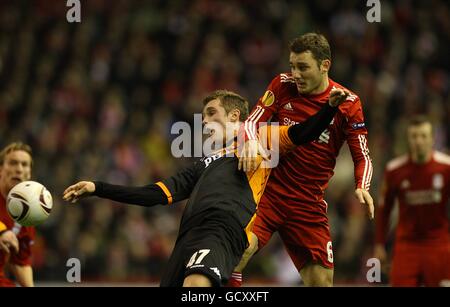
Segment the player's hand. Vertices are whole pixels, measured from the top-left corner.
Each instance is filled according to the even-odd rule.
[[[367,205],[367,207],[368,215],[371,220],[374,219],[374,210],[375,212],[374,206],[373,199],[367,190],[360,188],[359,188],[355,190],[355,195],[356,197],[362,205]]]
[[[374,252],[373,257],[379,260],[381,265],[381,271],[385,274],[389,274],[389,273],[391,269],[391,263],[389,262],[387,252],[384,245],[380,244],[376,244],[374,247]]]
[[[12,248],[14,252],[18,253],[19,249],[19,245],[18,240],[16,236],[13,231],[9,230],[3,232],[0,236],[0,250],[8,254],[10,253],[10,248]]]
[[[70,186],[64,191],[63,195],[63,199],[70,202],[75,203],[79,198],[88,196],[94,192],[95,192],[95,185],[93,182],[89,181],[82,181]]]
[[[256,169],[257,160],[258,148],[258,141],[256,140],[247,140],[244,145],[239,158],[238,169],[243,171],[246,172]]]
[[[378,259],[379,260],[381,264],[385,263],[387,259],[387,253],[385,248],[384,245],[380,244],[376,244],[374,248],[374,257]]]
[[[334,89],[332,90],[331,90],[329,98],[329,105],[333,107],[337,107],[338,106],[344,102],[349,95],[350,97],[350,92],[346,90],[342,89]]]
[[[238,169],[247,172],[256,170],[258,167],[258,154],[262,156],[263,159],[267,159],[268,155],[262,147],[258,140],[249,140],[245,142],[245,143],[239,157]]]

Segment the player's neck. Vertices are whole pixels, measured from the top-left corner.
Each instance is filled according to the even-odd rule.
[[[421,165],[428,163],[432,158],[433,151],[429,151],[429,152],[423,155],[416,153],[411,153],[411,159],[413,162],[413,163]]]
[[[323,93],[328,89],[329,85],[329,79],[327,73],[317,88],[310,92],[309,95],[318,95]]]

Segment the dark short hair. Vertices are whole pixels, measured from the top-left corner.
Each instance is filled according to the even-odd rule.
[[[302,53],[308,51],[310,51],[318,63],[319,66],[323,60],[331,60],[331,51],[330,46],[327,40],[324,35],[317,33],[310,32],[312,33],[307,33],[301,36],[296,38],[290,42],[289,46],[289,50],[294,53]]]
[[[0,151],[0,167],[4,163],[6,155],[12,152],[17,151],[24,151],[28,153],[30,155],[31,159],[31,166],[33,162],[32,157],[32,150],[30,146],[21,142],[13,142],[8,145]]]
[[[415,115],[411,117],[408,121],[408,125],[407,126],[408,128],[414,126],[419,126],[423,124],[428,123],[431,125],[432,131],[433,133],[433,124],[429,117],[425,115],[421,114],[417,115]]]
[[[238,109],[240,112],[240,116],[239,121],[245,121],[249,114],[249,104],[247,100],[241,96],[231,91],[225,90],[217,90],[206,96],[203,100],[203,105],[206,106],[211,100],[219,99],[227,114],[234,109]]]
[[[415,115],[409,119],[408,124],[408,126],[416,126],[421,125],[425,123],[429,123],[432,124],[431,120],[425,115],[421,114],[419,115]]]

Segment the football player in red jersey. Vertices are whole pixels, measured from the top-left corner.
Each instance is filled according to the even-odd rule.
[[[450,281],[450,254],[449,223],[447,213],[450,194],[450,156],[433,150],[433,131],[431,122],[425,116],[417,116],[410,121],[407,131],[409,154],[396,158],[388,163],[385,171],[382,200],[377,214],[375,255],[384,265],[387,259],[385,246],[389,224],[390,215],[396,199],[399,205],[399,218],[396,230],[390,279],[391,286],[438,286]]]
[[[329,126],[318,139],[303,146],[280,158],[278,166],[274,168],[259,206],[253,228],[253,249],[247,250],[240,264],[233,275],[229,285],[239,286],[242,278],[241,272],[252,255],[266,244],[274,232],[278,231],[287,251],[301,275],[306,286],[333,286],[333,252],[327,213],[327,204],[324,198],[324,192],[333,173],[339,151],[344,142],[347,141],[355,165],[355,194],[361,203],[367,206],[369,217],[373,219],[374,211],[373,201],[369,191],[372,174],[372,164],[368,148],[367,135],[362,108],[362,104],[358,96],[328,77],[328,73],[331,66],[331,53],[329,44],[324,36],[316,33],[308,33],[293,40],[290,45],[290,60],[291,73],[282,73],[273,79],[244,124],[246,141],[241,156],[239,167],[247,171],[254,169],[258,149],[257,130],[259,123],[269,121],[278,122],[282,125],[291,125],[304,120],[319,110],[336,90],[345,92],[347,97]]]
[[[22,286],[33,286],[33,276],[31,264],[31,245],[34,239],[35,233],[34,227],[24,227],[14,221],[7,212],[6,203],[6,198],[9,192],[16,184],[30,179],[31,175],[32,159],[30,146],[22,143],[11,143],[0,152],[0,242],[1,247],[0,254],[0,287],[12,287],[16,284],[5,275],[5,268],[6,263],[16,279],[17,283]]]

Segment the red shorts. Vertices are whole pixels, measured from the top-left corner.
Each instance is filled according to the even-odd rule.
[[[450,243],[445,244],[445,239],[443,243],[438,244],[416,243],[408,243],[400,242],[395,245],[392,263],[391,274],[391,286],[397,286],[416,287],[422,285],[436,287],[450,281]]]
[[[327,268],[333,268],[333,255],[331,238],[327,215],[326,216],[327,206],[325,202],[317,203],[288,205],[269,202],[267,198],[263,196],[263,198],[259,204],[252,230],[258,238],[259,242],[258,245],[259,249],[265,246],[274,232],[278,232],[286,248],[288,253],[299,272],[306,263],[314,263],[319,264]]]

